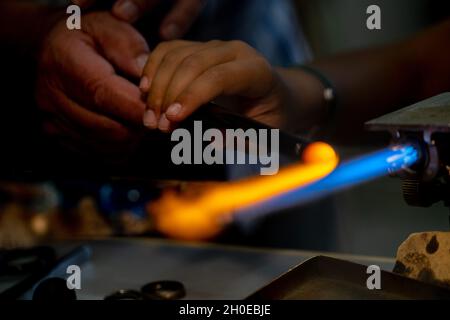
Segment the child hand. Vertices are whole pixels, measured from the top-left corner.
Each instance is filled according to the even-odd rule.
[[[223,42],[219,41],[212,41],[205,43],[182,41],[173,41],[160,44],[152,53],[144,69],[140,87],[144,93],[148,93],[146,113],[144,117],[144,124],[151,129],[158,129],[165,132],[171,131],[177,124],[185,119],[197,109],[203,105],[220,96],[231,96],[238,97],[240,110],[244,115],[266,122],[261,116],[271,115],[281,103],[280,83],[272,67],[258,52],[245,43],[238,41]]]

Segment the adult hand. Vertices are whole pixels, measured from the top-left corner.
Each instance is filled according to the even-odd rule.
[[[181,37],[187,32],[202,10],[206,0],[174,0],[174,4],[173,7],[163,21],[161,25],[160,32],[161,37],[165,40],[173,40]],[[167,1],[165,0],[117,0],[114,5],[112,11],[115,16],[127,22],[132,23],[139,19],[142,15],[151,10],[162,1]],[[86,8],[94,4],[97,0],[72,0],[72,2],[84,8]]]
[[[108,152],[130,146],[137,136],[135,128],[142,125],[142,118],[145,108],[139,88],[131,82],[118,74],[117,70],[131,78],[138,78],[141,74],[149,53],[149,49],[144,39],[132,26],[117,19],[107,12],[97,12],[86,15],[83,19],[83,31],[67,30],[65,20],[61,20],[50,32],[43,43],[39,58],[39,66],[36,90],[36,96],[39,107],[48,115],[44,125],[46,132],[62,140],[70,148],[90,152],[97,151]]]

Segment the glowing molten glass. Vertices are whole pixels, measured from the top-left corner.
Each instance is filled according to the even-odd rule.
[[[233,213],[267,199],[281,194],[288,191],[314,182],[330,174],[338,166],[339,159],[333,148],[327,144],[319,142],[308,146],[302,154],[302,163],[290,166],[281,170],[277,175],[260,177],[255,177],[240,181],[217,184],[193,194],[178,194],[174,191],[166,191],[160,199],[150,205],[150,211],[154,217],[157,230],[173,238],[194,241],[209,239],[219,234],[232,219]]]

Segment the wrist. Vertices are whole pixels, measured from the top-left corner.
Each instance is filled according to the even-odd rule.
[[[287,91],[285,103],[284,107],[286,115],[289,120],[289,126],[295,131],[306,131],[324,123],[328,119],[329,113],[329,107],[324,98],[324,85],[320,79],[311,73],[304,70],[291,68],[287,69],[279,67],[278,71]]]

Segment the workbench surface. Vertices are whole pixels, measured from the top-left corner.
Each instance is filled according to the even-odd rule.
[[[138,290],[144,285],[150,282],[164,280],[175,280],[183,283],[187,292],[186,299],[200,299],[237,300],[245,298],[290,269],[308,259],[320,255],[326,255],[367,265],[375,264],[390,272],[394,265],[394,259],[287,250],[267,249],[259,249],[208,244],[188,244],[152,239],[115,239],[111,240],[90,241],[75,243],[63,243],[56,246],[59,251],[66,251],[80,244],[88,244],[92,250],[92,259],[81,266],[82,278],[82,289],[77,292],[78,299],[102,299],[107,295],[121,289],[133,289]]]

